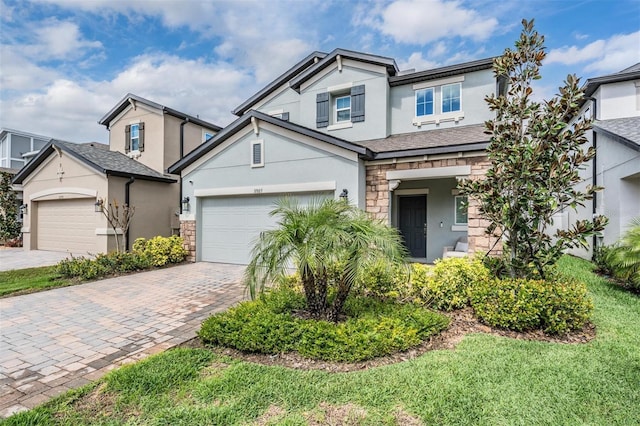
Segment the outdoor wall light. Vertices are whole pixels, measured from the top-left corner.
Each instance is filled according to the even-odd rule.
[[[98,199],[94,204],[94,211],[97,212],[102,212],[103,202],[103,200],[102,199]]]
[[[184,212],[188,212],[190,209],[190,198],[187,196],[185,196],[182,200],[182,211]]]
[[[346,202],[348,201],[348,191],[347,189],[343,189],[341,194],[339,196],[340,199]]]
[[[28,204],[21,204],[19,208],[22,215],[27,215],[28,213]]]

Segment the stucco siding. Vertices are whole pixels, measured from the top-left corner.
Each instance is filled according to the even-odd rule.
[[[271,114],[277,111],[288,112],[289,114],[289,121],[296,123],[301,123],[300,106],[300,94],[286,85],[288,87],[278,90],[276,95],[254,106],[253,109],[260,111],[266,114]]]
[[[353,86],[365,85],[365,122],[357,122],[350,128],[335,130],[328,130],[328,128],[319,128],[318,130],[339,138],[355,141],[388,137],[387,120],[386,120],[389,91],[385,68],[381,67],[374,67],[376,71],[358,68],[358,62],[346,61],[341,72],[335,67],[326,74],[319,77],[308,86],[303,88],[300,97],[300,115],[299,124],[316,130],[316,94],[326,92],[328,88],[351,82]],[[335,107],[334,98],[330,98],[330,126],[336,124],[334,120]],[[341,92],[335,92],[335,94],[348,94],[350,89],[346,88]]]
[[[110,151],[117,151],[125,153],[125,127],[130,124],[141,122],[145,123],[144,136],[144,150],[136,160],[155,170],[161,171],[165,169],[165,152],[164,121],[163,115],[159,112],[151,111],[140,104],[135,110],[131,108],[116,121],[111,123],[110,132]]]
[[[179,118],[166,114],[164,120],[164,157],[163,168],[158,170],[165,172],[168,167],[180,159],[180,124],[184,121]],[[183,154],[187,154],[198,146],[203,142],[204,127],[189,122],[185,124],[183,129],[184,133],[184,139]],[[215,134],[213,130],[207,130],[208,133]]]
[[[640,116],[640,96],[636,84],[640,84],[640,80],[630,81],[606,84],[600,87],[593,96],[599,99],[597,111],[599,120],[605,120],[626,117]]]
[[[89,199],[93,202],[98,198],[107,196],[107,183],[105,177],[62,151],[62,157],[53,152],[23,183],[23,193],[24,201],[28,206],[28,214],[24,216],[23,229],[24,233],[23,237],[25,250],[37,248],[38,231],[37,226],[37,201],[54,200]],[[94,227],[99,228],[106,226],[106,222],[99,217],[100,215],[96,213],[97,220]],[[96,242],[96,250],[106,249],[106,243]]]
[[[392,87],[390,93],[389,111],[391,124],[390,133],[397,134],[477,124],[492,119],[493,115],[484,100],[485,96],[496,92],[496,82],[491,70],[485,70],[465,74],[464,79],[461,83],[462,110],[464,117],[457,123],[453,121],[443,121],[439,124],[424,124],[419,127],[412,122],[416,115],[415,91],[412,84]],[[434,112],[438,115],[441,104],[441,87],[438,79],[425,83],[434,84],[435,98]]]

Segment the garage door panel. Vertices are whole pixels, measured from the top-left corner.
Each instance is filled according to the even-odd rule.
[[[250,254],[261,232],[277,226],[278,218],[268,215],[275,208],[276,202],[283,196],[223,197],[204,198],[201,204],[202,220],[201,246],[201,260],[206,261],[239,264],[248,264],[250,260]],[[333,197],[333,193],[324,192],[296,196],[300,204],[305,205],[313,199]]]
[[[37,248],[41,250],[64,251],[81,254],[94,251],[96,246],[95,223],[95,213],[92,199],[73,199],[71,200],[62,200],[42,201],[38,202],[37,225]]]

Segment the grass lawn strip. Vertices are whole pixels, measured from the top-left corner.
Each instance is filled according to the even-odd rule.
[[[110,373],[99,382],[64,395],[38,408],[9,418],[7,425],[40,424],[170,424],[174,425],[235,424],[280,424],[293,425],[318,424],[338,418],[334,424],[374,425],[415,424],[544,424],[563,425],[586,424],[640,424],[640,302],[639,297],[618,288],[593,274],[589,263],[565,256],[560,265],[566,273],[586,282],[595,305],[593,321],[597,328],[597,337],[588,343],[572,345],[521,340],[485,334],[469,334],[452,350],[434,350],[410,361],[357,372],[336,374],[313,370],[305,371],[245,362],[201,349],[182,348],[169,351]],[[87,409],[87,397],[99,401],[99,408]]]
[[[4,297],[30,293],[46,290],[57,287],[61,287],[78,284],[80,280],[62,278],[55,270],[55,266],[45,266],[41,267],[14,270],[4,271],[0,271],[0,297]]]

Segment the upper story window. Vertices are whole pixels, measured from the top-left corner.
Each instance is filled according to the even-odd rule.
[[[352,97],[348,96],[335,97],[335,122],[338,123],[338,122],[351,121],[351,98]]]
[[[431,115],[434,113],[434,88],[428,88],[426,89],[416,91],[416,116],[420,116]]]
[[[417,83],[412,86],[415,92],[415,115],[413,119],[413,124],[417,126],[421,126],[425,124],[439,124],[444,121],[453,121],[457,122],[465,117],[462,108],[462,83],[464,80],[464,75]]]
[[[452,112],[461,110],[461,85],[462,84],[458,83],[442,86],[442,113]]]
[[[133,151],[139,151],[139,140],[140,142],[139,133],[139,124],[132,124],[131,127],[130,148]]]
[[[144,122],[134,123],[125,126],[125,152],[127,153],[131,152],[138,153],[144,151]]]
[[[317,93],[316,98],[316,128],[326,128],[330,131],[352,127],[353,123],[365,121],[365,85],[353,86],[352,82],[336,86],[328,87],[326,92]]]

